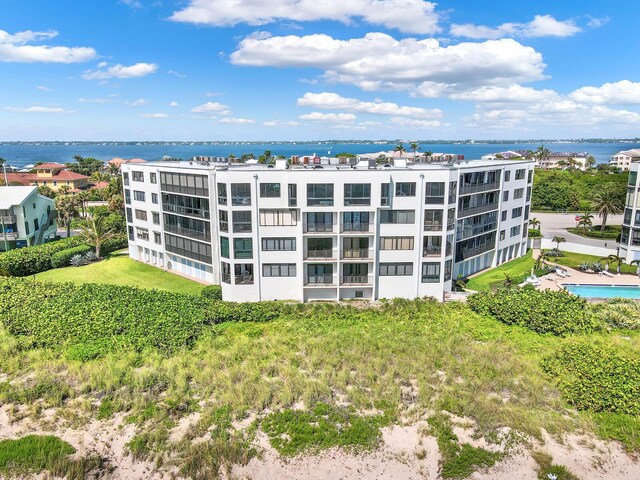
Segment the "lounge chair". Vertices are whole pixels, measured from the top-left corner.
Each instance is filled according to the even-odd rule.
[[[529,276],[525,281],[525,283],[530,284],[536,286],[540,286],[541,283],[539,278],[534,276],[534,277]]]
[[[566,278],[570,276],[570,275],[567,271],[560,268],[556,268],[555,271],[556,274],[562,278]]]
[[[608,271],[604,271],[604,270],[598,273],[601,275],[604,275],[611,278],[615,277],[616,276]]]

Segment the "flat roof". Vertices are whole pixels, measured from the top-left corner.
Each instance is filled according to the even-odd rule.
[[[20,205],[30,196],[37,191],[37,187],[33,186],[0,186],[0,209],[8,209],[13,206]]]

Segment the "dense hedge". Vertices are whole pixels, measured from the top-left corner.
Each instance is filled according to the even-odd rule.
[[[0,320],[11,334],[34,346],[47,347],[70,346],[78,358],[93,358],[107,351],[123,347],[138,350],[150,347],[168,354],[178,349],[191,346],[208,324],[231,321],[269,321],[280,315],[288,307],[275,303],[257,303],[239,304],[212,300],[202,297],[122,286],[94,284],[47,283],[9,277],[0,279]]]
[[[555,376],[563,396],[569,403],[581,410],[596,412],[611,412],[640,415],[640,359],[627,357],[611,346],[598,346],[583,342],[567,344],[561,347],[551,356],[545,359],[542,364],[543,370]]]
[[[222,289],[220,285],[210,285],[203,288],[201,292],[201,295],[209,299],[214,300],[222,300]]]
[[[602,303],[594,304],[592,307],[596,315],[605,323],[612,328],[619,329],[640,330],[640,303],[630,299],[612,299]]]
[[[128,247],[128,240],[126,234],[122,234],[124,235],[119,235],[112,239],[104,243],[101,248],[101,255],[103,256],[114,251],[120,250]]]
[[[523,326],[539,333],[548,333],[561,336],[578,333],[588,333],[601,328],[601,324],[596,318],[585,299],[572,295],[565,291],[541,291],[526,288],[503,289],[493,293],[485,292],[478,293],[469,297],[468,302],[471,308],[478,313],[490,314],[505,324]]]
[[[65,267],[70,265],[70,259],[74,256],[78,254],[83,255],[89,251],[93,251],[93,248],[86,245],[79,245],[79,246],[60,251],[56,253],[51,256],[51,267],[56,268]]]
[[[0,268],[6,269],[12,276],[27,276],[51,269],[51,261],[52,255],[63,250],[78,246],[83,244],[83,240],[79,237],[71,237],[44,244],[11,250],[0,254]]]

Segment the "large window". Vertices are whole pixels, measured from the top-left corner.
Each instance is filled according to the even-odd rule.
[[[260,226],[297,226],[297,210],[279,209],[261,209],[259,213],[260,217]]]
[[[442,236],[425,236],[423,239],[423,256],[440,256],[442,252]]]
[[[234,268],[235,274],[235,285],[249,285],[254,283],[253,264],[235,264]]]
[[[152,173],[154,172],[150,173],[150,183],[155,184],[157,184],[157,177],[156,173]]]
[[[306,228],[305,226],[307,232],[329,232],[333,231],[333,212],[307,212],[306,215]]]
[[[227,188],[226,184],[222,183],[217,184],[218,198],[218,204],[221,205],[227,205]]]
[[[293,238],[262,238],[262,251],[296,251],[296,239],[292,237]]]
[[[250,183],[231,183],[231,189],[232,205],[237,206],[247,206],[251,205],[251,187]]]
[[[307,206],[333,206],[334,202],[334,184],[307,184]]]
[[[397,182],[395,188],[395,193],[396,197],[400,197],[415,196],[416,194],[416,182]]]
[[[229,263],[225,262],[221,262],[221,278],[222,282],[229,284],[231,283],[231,267]]]
[[[145,192],[141,191],[137,191],[135,190],[133,191],[134,195],[134,200],[144,202],[145,200]]]
[[[520,180],[525,178],[526,170],[524,169],[517,169],[515,173],[515,180]]]
[[[212,258],[211,243],[204,243],[186,238],[180,237],[165,233],[165,249],[170,252],[173,253],[202,262],[210,264],[212,263]]]
[[[174,215],[166,213],[163,215],[164,223],[164,229],[165,231],[193,238],[200,240],[209,241],[211,240],[210,226],[209,222],[193,218]]]
[[[413,264],[409,262],[407,263],[380,263],[379,268],[379,276],[409,276],[413,275]]]
[[[144,182],[144,175],[142,171],[132,171],[132,180],[136,182]]]
[[[233,233],[247,233],[252,231],[251,215],[251,211],[232,211],[233,229]]]
[[[169,192],[206,197],[209,195],[208,184],[208,177],[204,175],[170,172],[160,172],[161,190]]]
[[[147,221],[147,212],[143,210],[135,209],[135,218],[138,220]]]
[[[380,224],[411,224],[415,223],[415,210],[382,210],[380,213]]]
[[[425,185],[425,204],[444,204],[445,188],[445,182],[427,182]]]
[[[370,220],[370,212],[343,212],[342,217],[342,232],[369,232],[371,223]]]
[[[308,264],[307,267],[307,277],[305,280],[306,284],[333,284],[333,264]]]
[[[388,183],[382,183],[381,186],[381,206],[388,206],[390,203],[390,184]]]
[[[524,188],[518,188],[514,190],[514,199],[519,199],[523,198],[524,194]]]
[[[252,239],[250,238],[235,238],[234,241],[234,258],[239,259],[249,259],[253,258]]]
[[[422,264],[422,277],[421,279],[422,283],[436,283],[440,282],[440,274],[441,264],[438,262],[427,262]]]
[[[220,231],[224,232],[228,232],[228,212],[224,210],[219,210],[219,227]]]
[[[136,227],[136,235],[138,239],[148,241],[149,239],[149,233],[148,229]]]
[[[517,218],[521,216],[522,216],[522,207],[519,207],[512,209],[512,213],[511,218]]]
[[[188,216],[207,219],[210,217],[209,203],[209,199],[172,194],[162,193],[162,201],[163,211]]]
[[[263,264],[262,268],[264,277],[296,277],[296,264]]]
[[[127,204],[131,204],[131,197],[130,190],[128,189],[124,189],[125,203]]]
[[[519,235],[521,230],[521,226],[519,225],[512,227],[510,231],[510,237],[518,236]]]
[[[443,210],[425,210],[424,221],[424,231],[438,231],[442,230],[443,226]]]
[[[260,197],[267,198],[279,198],[281,195],[281,188],[280,183],[260,183]]]
[[[220,248],[221,256],[225,258],[230,258],[230,244],[229,239],[230,238],[221,236],[220,239]]]
[[[295,184],[289,184],[288,187],[288,206],[293,207],[297,206],[297,185]]]
[[[380,250],[414,250],[414,237],[380,237]]]
[[[344,184],[344,206],[361,205],[370,205],[371,193],[371,184]]]

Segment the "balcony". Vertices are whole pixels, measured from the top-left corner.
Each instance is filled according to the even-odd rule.
[[[18,216],[10,214],[12,215],[4,215],[0,216],[0,220],[6,225],[11,224],[15,224],[17,221],[17,217]]]
[[[9,240],[7,241],[17,240],[19,236],[19,232],[10,232],[12,233],[6,232],[0,232],[0,240]]]
[[[443,223],[439,222],[432,222],[428,223],[424,223],[424,231],[442,231],[443,225]]]
[[[334,285],[333,275],[310,275],[305,278],[305,285],[314,286],[330,285]]]
[[[458,213],[458,218],[461,218],[471,216],[490,211],[498,209],[498,201],[491,203],[473,207],[466,208],[459,208]]]
[[[251,274],[245,274],[243,275],[236,275],[235,278],[235,284],[238,285],[250,285],[254,283],[254,276]]]
[[[347,206],[369,206],[371,202],[371,201],[370,197],[345,197],[344,200],[344,205]]]
[[[442,249],[441,246],[428,246],[423,248],[423,257],[430,257],[441,256]]]
[[[333,232],[335,224],[331,223],[307,223],[305,226],[305,233],[322,233]]]
[[[358,286],[367,285],[371,285],[373,280],[372,276],[364,275],[347,275],[341,277],[341,285],[354,285]]]
[[[495,249],[495,240],[493,242],[483,245],[464,251],[456,251],[456,261],[461,261],[481,254],[489,251]]]
[[[211,240],[211,236],[209,231],[198,231],[167,224],[165,222],[164,229],[165,231],[171,233],[179,235],[185,237],[198,240],[209,241]]]
[[[368,249],[346,249],[342,251],[341,258],[344,259],[371,259],[372,251]]]
[[[342,223],[341,233],[368,233],[373,231],[373,223]]]
[[[464,195],[477,193],[494,190],[498,190],[500,187],[500,182],[493,182],[489,183],[486,183],[470,185],[461,185],[459,191],[459,195]]]
[[[232,197],[232,205],[235,206],[250,206],[251,204],[251,197],[249,196],[241,196],[237,195],[237,196]]]
[[[306,251],[305,260],[326,259],[334,258],[333,249],[311,249]]]

